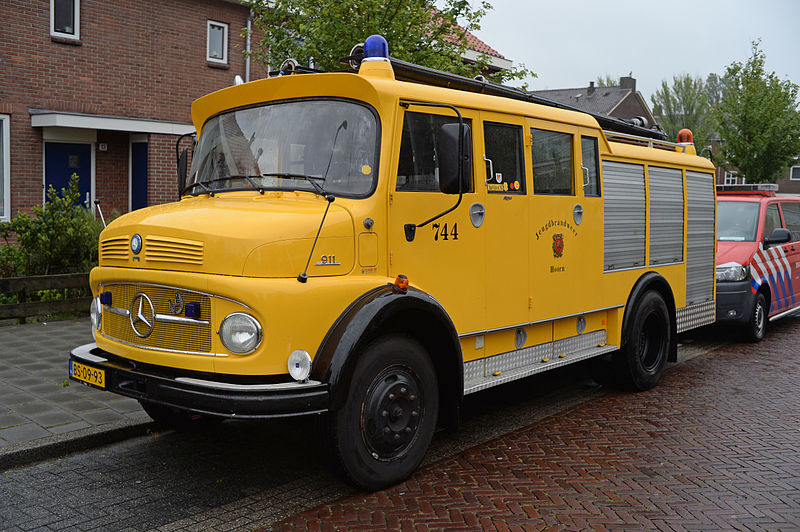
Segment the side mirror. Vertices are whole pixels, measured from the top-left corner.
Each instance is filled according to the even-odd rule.
[[[470,191],[472,182],[471,143],[471,130],[467,124],[449,123],[441,126],[440,130],[438,151],[439,165],[439,187],[441,192],[447,194],[457,194]],[[459,160],[463,161],[459,176]],[[461,141],[461,151],[459,151],[459,137]]]
[[[764,239],[764,243],[767,245],[774,245],[786,243],[792,240],[791,233],[788,229],[784,228],[775,228],[770,236]]]
[[[180,196],[185,186],[187,175],[188,153],[188,148],[184,148],[181,152],[179,157],[177,166],[178,182],[178,196]]]

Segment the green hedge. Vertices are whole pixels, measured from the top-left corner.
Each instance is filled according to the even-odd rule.
[[[103,227],[101,222],[95,219],[91,211],[78,203],[80,198],[78,174],[73,174],[67,187],[58,192],[51,185],[47,192],[47,200],[44,206],[34,206],[31,214],[21,213],[9,222],[0,224],[0,234],[6,242],[0,245],[0,276],[7,277],[83,272],[89,271],[98,262],[98,236]],[[16,234],[16,243],[10,242],[9,236]]]

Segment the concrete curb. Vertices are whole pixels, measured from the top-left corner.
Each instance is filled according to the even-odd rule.
[[[0,447],[0,472],[38,462],[62,457],[71,453],[82,451],[135,437],[142,436],[158,430],[157,425],[151,421],[126,420],[97,426],[27,442]]]

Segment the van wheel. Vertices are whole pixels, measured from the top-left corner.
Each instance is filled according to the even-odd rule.
[[[214,427],[222,422],[224,418],[216,416],[194,413],[164,405],[142,400],[139,400],[140,404],[145,411],[156,423],[164,428],[171,429],[182,432],[192,432],[204,430]]]
[[[764,338],[767,326],[767,314],[766,299],[762,292],[757,293],[750,319],[744,332],[744,337],[747,341],[754,342],[759,342]]]
[[[628,318],[628,323],[625,331],[622,349],[615,354],[616,371],[620,386],[632,391],[643,391],[655,387],[662,377],[668,356],[672,333],[668,308],[662,297],[658,292],[650,290],[639,299]]]
[[[373,341],[362,353],[356,364],[347,399],[343,407],[329,415],[329,437],[335,465],[342,474],[360,488],[372,491],[388,487],[409,477],[422,461],[435,429],[439,406],[438,387],[435,371],[427,353],[417,342],[405,337],[391,336]]]

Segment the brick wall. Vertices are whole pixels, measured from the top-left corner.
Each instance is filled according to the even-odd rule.
[[[0,34],[0,98],[4,114],[10,114],[12,214],[41,203],[43,174],[41,129],[31,127],[30,108],[181,122],[190,122],[190,104],[198,97],[232,84],[236,73],[244,77],[244,38],[239,35],[246,24],[249,9],[235,3],[218,0],[80,0],[80,42],[69,44],[49,36],[50,1],[2,0],[0,7],[3,30]],[[96,152],[96,198],[127,212],[128,134],[98,131],[98,142],[108,142],[109,152]],[[169,141],[157,137],[150,150],[150,186],[148,201],[152,204],[175,199],[174,137]],[[228,67],[208,66],[206,57],[207,20],[229,23]],[[252,65],[252,78],[262,77],[263,68]]]

